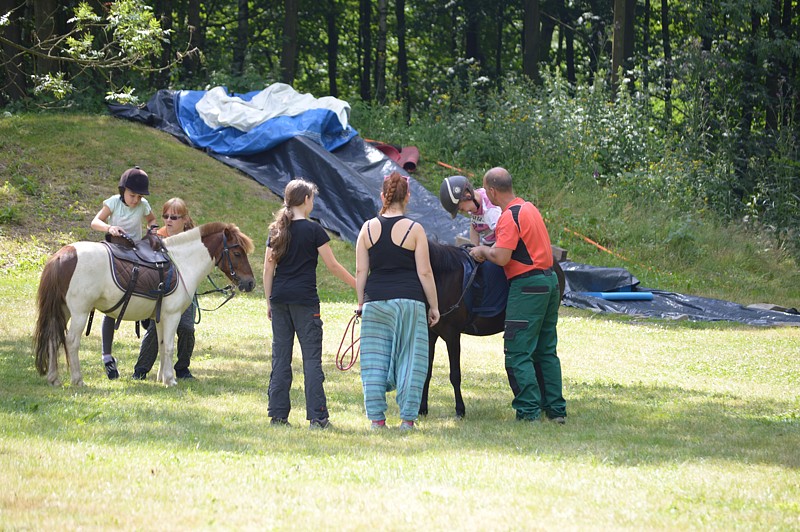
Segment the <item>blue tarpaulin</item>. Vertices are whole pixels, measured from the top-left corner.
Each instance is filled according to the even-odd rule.
[[[309,138],[329,151],[339,148],[359,133],[350,126],[344,127],[335,113],[327,109],[309,109],[298,115],[292,116],[279,116],[268,120],[247,131],[241,131],[233,127],[210,128],[196,110],[196,105],[205,95],[207,91],[190,91],[184,90],[174,92],[176,115],[182,129],[186,135],[196,147],[210,150],[218,154],[234,156],[254,154],[268,150],[294,137],[301,136]],[[261,91],[235,95],[243,101],[249,101]]]

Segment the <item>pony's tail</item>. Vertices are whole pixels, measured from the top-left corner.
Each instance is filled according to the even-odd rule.
[[[48,372],[51,353],[55,354],[60,348],[65,347],[67,322],[68,318],[66,311],[66,295],[77,261],[77,254],[74,246],[65,246],[47,261],[41,276],[37,294],[37,304],[38,316],[33,337],[36,369],[40,375],[44,375]]]

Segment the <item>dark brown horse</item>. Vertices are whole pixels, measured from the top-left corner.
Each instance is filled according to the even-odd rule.
[[[461,370],[460,366],[461,352],[460,337],[462,333],[474,336],[488,336],[504,331],[505,311],[504,307],[498,314],[491,317],[480,316],[470,311],[467,304],[476,289],[474,279],[464,288],[465,262],[472,262],[467,249],[455,246],[445,245],[430,241],[429,246],[431,263],[436,283],[440,311],[442,316],[439,322],[429,330],[429,366],[420,406],[420,415],[428,415],[428,396],[434,358],[436,340],[441,337],[447,346],[450,370],[450,381],[454,389],[456,417],[461,418],[465,416],[465,407],[461,392]],[[558,278],[562,298],[564,287],[564,273],[555,259],[553,268]]]

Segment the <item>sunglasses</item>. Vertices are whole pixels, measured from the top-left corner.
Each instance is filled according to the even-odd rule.
[[[184,216],[180,215],[173,215],[163,214],[162,217],[163,219],[168,220],[166,219],[172,220],[174,220],[172,221],[180,219]]]

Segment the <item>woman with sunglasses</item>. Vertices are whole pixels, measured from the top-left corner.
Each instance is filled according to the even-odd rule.
[[[181,316],[177,331],[178,338],[177,345],[177,360],[174,366],[176,378],[181,379],[194,379],[189,369],[190,362],[195,342],[194,318],[195,314],[195,302],[193,301]],[[173,236],[192,229],[195,225],[189,214],[186,204],[181,198],[171,198],[162,206],[162,217],[164,221],[164,226],[158,229],[156,234],[161,237]],[[155,320],[145,320],[141,323],[146,329],[141,343],[139,355],[132,378],[138,380],[145,380],[158,355],[158,341]]]

